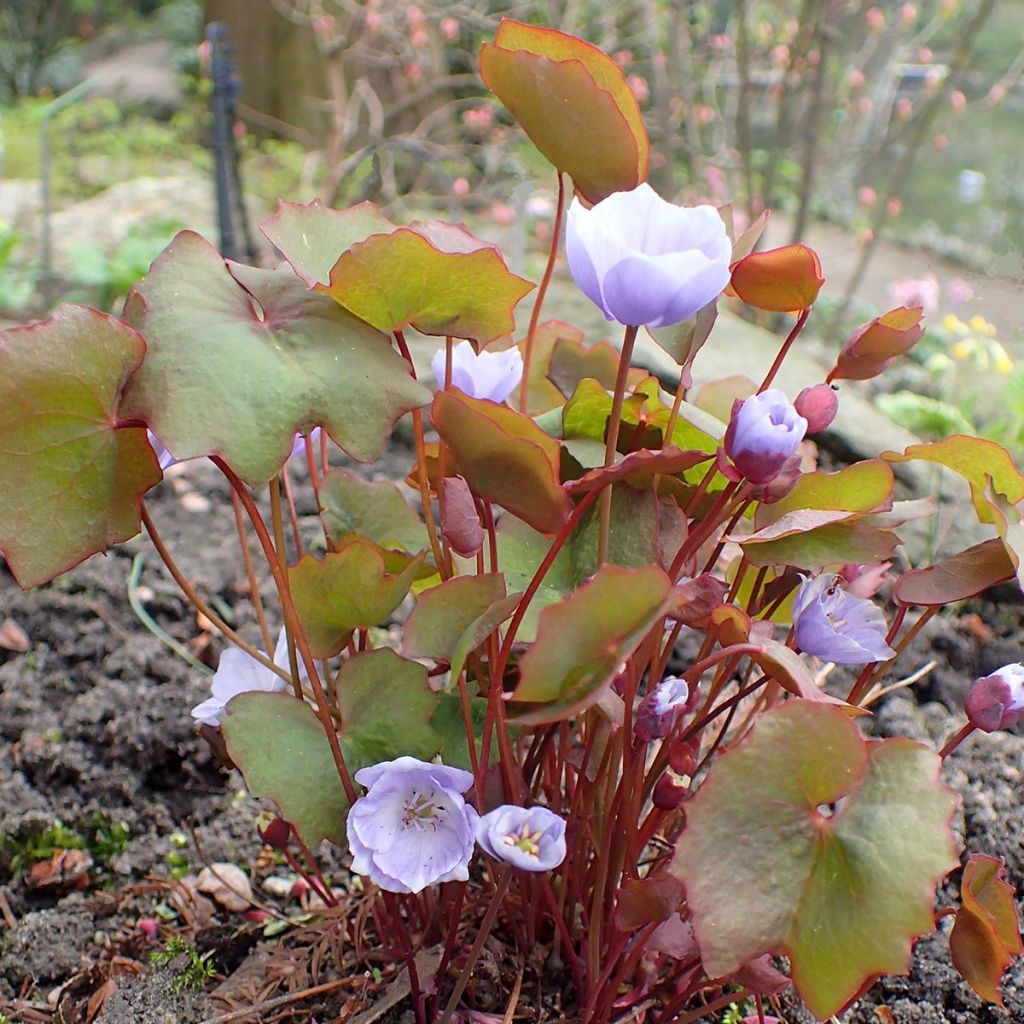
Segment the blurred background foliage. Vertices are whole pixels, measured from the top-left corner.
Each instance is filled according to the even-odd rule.
[[[524,0],[9,0],[0,7],[0,174],[13,186],[40,176],[40,129],[54,99],[84,81],[88,92],[54,118],[51,175],[59,215],[57,282],[40,281],[33,214],[0,197],[0,311],[15,319],[43,312],[58,294],[113,308],[176,228],[196,218],[189,201],[206,202],[212,169],[206,24],[217,20],[229,28],[241,84],[236,131],[246,198],[256,220],[282,196],[303,201],[317,195],[338,206],[372,198],[400,217],[428,213],[468,220],[481,234],[498,235],[511,260],[530,273],[543,258],[555,187],[555,176],[478,79],[475,54],[505,16],[581,34],[620,63],[645,115],[655,156],[650,175],[658,190],[681,201],[731,203],[739,226],[771,208],[770,245],[803,239],[823,250],[831,287],[817,319],[819,335],[834,347],[849,328],[894,303],[921,302],[930,330],[911,363],[882,377],[880,402],[893,417],[928,437],[975,425],[1017,445],[1024,441],[1024,373],[1015,366],[1024,345],[1024,316],[1010,296],[1024,276],[1024,3],[997,0]],[[76,208],[102,218],[103,197],[115,208],[117,229],[94,236],[71,215]],[[140,200],[128,184],[152,179],[174,181],[166,196],[152,184]],[[887,294],[876,284],[881,265],[891,282]],[[1006,412],[993,412],[1005,392]]]

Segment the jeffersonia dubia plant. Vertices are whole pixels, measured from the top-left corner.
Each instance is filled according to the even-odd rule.
[[[921,337],[920,309],[897,308],[854,332],[825,380],[793,397],[773,385],[824,281],[817,256],[805,245],[755,252],[756,231],[730,242],[718,210],[670,206],[645,185],[649,148],[638,108],[616,64],[591,46],[561,33],[506,20],[481,55],[481,74],[558,172],[559,204],[547,269],[524,334],[514,312],[531,287],[461,224],[394,225],[369,203],[346,210],[285,203],[262,228],[287,261],[272,271],[226,262],[196,233],[180,233],[129,297],[122,320],[68,305],[45,322],[0,333],[0,548],[23,587],[43,583],[144,528],[186,595],[230,643],[198,720],[221,737],[254,794],[273,800],[280,817],[259,833],[305,872],[326,904],[372,899],[372,913],[332,914],[323,924],[406,965],[419,1021],[450,1017],[489,938],[538,979],[560,1014],[587,1024],[643,1014],[655,1022],[695,1020],[734,1002],[756,1021],[790,984],[819,1019],[840,1012],[879,974],[907,971],[913,941],[935,927],[935,886],[959,864],[950,825],[957,798],[940,781],[941,755],[907,739],[865,740],[859,728],[897,655],[938,610],[1021,573],[1023,475],[999,444],[961,435],[824,472],[803,435],[826,428],[837,411],[832,381],[873,377]],[[181,573],[145,501],[162,473],[147,430],[179,460],[208,457],[228,481],[243,550],[256,543],[280,601],[237,633]],[[930,460],[965,478],[990,541],[894,576],[889,621],[876,593],[904,521],[935,512],[928,503],[894,501],[892,462]],[[727,423],[688,399],[691,364],[712,335],[725,286],[730,300],[793,319],[765,378],[740,389]],[[953,958],[980,995],[998,1001],[1001,972],[1020,948],[1011,890],[996,859],[972,859],[965,871]],[[570,187],[568,259],[576,280],[603,315],[624,325],[621,352],[561,321],[540,319]],[[945,757],[968,733],[1010,726],[1022,710],[1019,666],[979,682]],[[414,507],[396,482],[368,482],[350,463],[374,461],[400,417],[412,421]],[[681,367],[675,396],[629,362],[638,331],[646,328]],[[324,879],[307,856],[324,839],[348,850],[359,882]],[[417,378],[405,332],[437,337],[434,395]],[[320,516],[301,518],[293,496],[297,478],[309,479]],[[822,662],[857,666],[845,682],[823,689]],[[436,948],[436,977],[422,978],[415,954]],[[251,594],[258,600],[261,571],[245,556]],[[276,650],[267,620],[285,624]],[[688,657],[672,661],[684,631]]]

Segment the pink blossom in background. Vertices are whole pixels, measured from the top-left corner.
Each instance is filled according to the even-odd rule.
[[[419,83],[423,78],[423,71],[419,64],[415,62],[409,62],[403,69],[404,76],[412,83]]]
[[[458,39],[460,32],[460,25],[457,19],[450,17],[446,17],[440,20],[439,27],[442,35],[447,41],[451,42]]]
[[[1007,87],[1001,83],[997,83],[991,87],[986,98],[986,103],[990,106],[994,106],[1004,101],[1008,92]]]
[[[410,37],[410,43],[414,48],[421,49],[427,46],[429,42],[429,37],[426,31],[420,27],[411,32]]]
[[[933,274],[928,274],[918,279],[904,279],[893,282],[889,287],[889,295],[896,304],[909,307],[915,307],[920,306],[926,316],[932,315],[938,311],[940,299],[940,285]]]
[[[770,51],[771,62],[780,67],[784,67],[788,64],[790,57],[790,52],[789,47],[784,44],[776,44]]]
[[[927,47],[921,47],[918,52],[918,56],[920,63],[925,64],[931,63],[934,57],[933,51]]]
[[[624,49],[615,52],[612,56],[612,58],[616,64],[622,67],[629,65],[633,60],[633,55],[632,50]]]
[[[911,115],[913,111],[913,103],[908,97],[901,97],[896,104],[896,111],[898,116],[903,120],[907,120]]]
[[[459,177],[453,182],[451,188],[452,194],[459,198],[462,198],[469,194],[470,188],[468,180],[463,177]]]
[[[933,137],[932,142],[933,147],[936,151],[941,152],[947,149],[949,144],[949,137],[944,133],[938,133]]]
[[[639,104],[644,104],[649,98],[650,93],[647,81],[642,75],[632,74],[626,77],[627,84]]]
[[[918,16],[918,10],[915,4],[911,3],[904,3],[900,9],[900,20],[906,25],[912,25],[916,20]]]
[[[952,107],[955,112],[960,113],[966,108],[967,102],[965,94],[959,90],[954,90],[950,96],[950,102]]]
[[[889,215],[893,217],[899,216],[902,211],[902,202],[898,197],[894,197],[889,199],[886,205],[886,210]]]
[[[712,107],[705,104],[696,104],[693,109],[693,113],[699,124],[706,125],[715,121],[717,117],[717,111]]]
[[[861,88],[865,83],[866,79],[863,71],[858,68],[853,68],[849,74],[849,79],[851,86],[855,89]]]
[[[856,101],[855,108],[860,115],[865,116],[871,112],[873,108],[873,100],[868,96],[862,96]]]
[[[865,23],[868,30],[874,33],[878,33],[885,29],[886,22],[885,15],[883,11],[877,7],[871,7],[865,13]]]
[[[365,28],[371,33],[378,32],[381,28],[383,23],[382,18],[379,12],[372,10],[368,10],[365,15]]]
[[[946,289],[946,305],[952,308],[960,305],[973,299],[975,294],[973,288],[966,280],[961,277],[953,277],[947,282]]]
[[[869,228],[865,227],[856,232],[855,237],[857,244],[862,245],[867,245],[874,239],[874,232]]]
[[[496,202],[491,207],[490,211],[491,219],[500,226],[509,226],[517,222],[518,216],[514,208],[507,204],[500,202]]]
[[[865,185],[860,187],[857,193],[858,201],[863,205],[869,207],[873,206],[877,200],[877,192],[870,186]]]
[[[410,28],[419,28],[423,26],[425,22],[425,17],[422,11],[417,6],[413,5],[406,9],[406,20]]]
[[[476,131],[483,132],[487,130],[491,125],[493,121],[493,113],[491,108],[487,106],[470,108],[462,113],[462,122],[468,127]]]

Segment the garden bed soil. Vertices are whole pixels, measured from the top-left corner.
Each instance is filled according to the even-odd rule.
[[[240,775],[224,771],[193,726],[188,710],[208,694],[208,680],[147,631],[129,603],[126,586],[136,555],[145,555],[139,593],[149,614],[180,642],[214,664],[222,644],[204,633],[146,540],[140,537],[84,564],[51,585],[23,594],[0,566],[0,622],[11,618],[28,638],[27,650],[0,650],[0,1006],[12,1020],[35,1024],[59,1006],[66,1024],[189,1024],[334,979],[338,987],[292,1008],[286,1003],[261,1020],[333,1020],[383,996],[395,978],[367,970],[344,980],[325,958],[320,966],[296,929],[289,948],[262,938],[263,924],[191,896],[170,878],[172,866],[198,873],[205,861],[232,862],[262,878],[273,872],[253,825],[261,805],[246,795]],[[906,675],[934,659],[936,666],[916,686],[884,700],[870,728],[881,735],[906,735],[938,746],[960,726],[963,695],[973,677],[1020,658],[1022,604],[1009,590],[1005,598],[935,619],[900,661],[897,672]],[[186,574],[246,636],[257,639],[237,550],[227,488],[210,465],[194,463],[182,467],[152,496],[153,517]],[[955,825],[968,850],[1002,856],[1014,884],[1024,882],[1024,736],[1001,734],[972,737],[946,762],[945,779],[964,799]],[[851,1024],[1002,1024],[1024,1021],[1024,958],[1011,967],[1005,982],[1006,1011],[981,1004],[951,967],[944,929],[917,944],[911,976],[880,981],[842,1020]],[[92,842],[94,859],[83,890],[55,864],[42,886],[30,887],[16,855],[57,822]],[[220,977],[198,992],[178,991],[181,963],[149,967],[148,956],[175,934],[186,935],[200,954],[208,951]],[[374,471],[401,479],[412,457],[401,445],[391,448]],[[299,907],[256,886],[257,900],[277,913],[294,914]],[[299,511],[316,525],[311,491],[298,487]],[[811,1020],[804,1011],[786,1005],[782,1016],[792,1024]],[[139,929],[139,919],[160,921],[158,942]],[[956,903],[957,886],[947,881],[939,903]],[[327,867],[343,873],[341,858],[328,852]],[[233,1024],[258,1019],[246,1014],[229,1018]],[[533,1015],[554,1019],[550,1005]]]

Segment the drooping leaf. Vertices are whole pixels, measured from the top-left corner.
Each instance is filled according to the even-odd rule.
[[[778,641],[769,640],[760,643],[760,650],[751,654],[751,659],[768,675],[775,680],[786,690],[807,701],[842,706],[846,714],[853,716],[865,713],[858,708],[828,694],[817,685],[813,674],[808,666],[796,652]]]
[[[813,304],[824,282],[819,259],[813,250],[802,244],[793,244],[779,248],[751,253],[736,263],[732,268],[731,287],[746,304],[765,311],[788,312],[804,310]]]
[[[538,529],[550,533],[557,532],[571,513],[572,502],[559,483],[560,444],[545,433],[527,416],[493,402],[471,398],[455,390],[437,392],[431,412],[431,422],[451,450],[460,470],[475,495],[494,502]]]
[[[1012,505],[1000,494],[995,492],[989,479],[983,493],[1001,541],[1008,556],[1015,569],[1018,582],[1024,587],[1024,525],[1019,508]]]
[[[759,505],[755,521],[759,529],[776,522],[788,514],[802,510],[832,510],[856,513],[867,513],[892,508],[893,472],[886,462],[876,459],[852,464],[836,472],[820,471],[802,474],[790,492],[777,502]]]
[[[482,614],[497,601],[506,597],[505,578],[501,573],[456,576],[420,593],[404,627],[402,649],[409,657],[431,657],[450,661],[453,650],[461,637]]]
[[[486,537],[474,499],[467,482],[462,476],[445,476],[441,483],[441,492],[443,500],[441,507],[441,518],[442,536],[456,553],[465,557],[473,556],[481,550]]]
[[[119,320],[82,307],[62,306],[48,319],[35,325],[0,332],[0,548],[20,585],[27,588],[45,582],[107,547],[139,532],[141,496],[161,479],[161,471],[142,425],[119,426],[119,407],[126,384],[142,363],[146,347],[140,335]]]
[[[339,211],[325,206],[318,198],[307,204],[279,201],[277,212],[260,225],[261,232],[280,250],[295,272],[311,288],[329,283],[331,271],[341,254],[354,244],[373,235],[393,231],[396,226],[370,201]]]
[[[931,461],[947,467],[965,479],[969,483],[976,513],[981,523],[992,523],[996,520],[993,511],[984,494],[988,477],[995,492],[1004,496],[1013,506],[1024,500],[1024,476],[1007,450],[995,441],[965,435],[955,435],[934,443],[908,446],[903,453],[891,451],[884,452],[881,457],[889,462],[901,462],[917,460]]]
[[[438,697],[429,687],[426,667],[402,657],[390,649],[382,647],[375,650],[362,652],[346,660],[340,671],[337,684],[339,708],[342,722],[341,745],[351,771],[405,755],[428,761],[436,755],[442,740],[429,723],[438,706]]]
[[[594,702],[614,675],[622,661],[633,652],[651,626],[667,609],[672,584],[665,572],[654,565],[632,570],[606,564],[586,583],[561,603],[541,611],[536,641],[520,662],[520,680],[512,698],[518,702],[541,705],[515,714],[518,721],[531,724],[564,720]]]
[[[425,559],[425,552],[418,555],[399,573],[389,573],[382,551],[367,538],[355,536],[336,551],[327,553],[322,560],[307,554],[289,569],[289,582],[298,615],[313,655],[318,658],[331,657],[340,651],[356,628],[368,628],[384,621],[398,606],[408,592]]]
[[[905,605],[942,606],[977,596],[992,586],[1013,578],[1015,567],[1001,540],[993,538],[958,553],[931,566],[909,571],[900,576],[893,589],[892,596],[896,603]]]
[[[611,466],[592,469],[577,479],[565,484],[565,489],[572,494],[580,494],[620,481],[628,481],[637,486],[660,474],[671,475],[680,474],[695,466],[709,461],[710,455],[700,451],[683,451],[672,446],[660,449],[643,449],[627,454]]]
[[[288,269],[268,271],[225,262],[207,241],[187,230],[174,238],[128,301],[132,321],[147,338],[147,359],[126,390],[123,415],[144,418],[177,459],[220,454],[245,482],[256,486],[269,480],[286,461],[295,432],[320,424],[351,457],[364,461],[376,458],[398,417],[429,400],[429,393],[411,377],[404,360],[388,347],[387,339],[340,309],[333,301],[310,291]]]
[[[940,761],[934,752],[903,738],[866,743],[841,709],[793,700],[762,714],[749,737],[716,761],[700,791],[687,803],[687,822],[670,869],[683,880],[706,972],[724,978],[761,953],[778,953],[791,958],[793,980],[807,1007],[821,1020],[840,1012],[874,976],[907,972],[913,940],[934,929],[933,908],[936,883],[957,863],[950,825],[957,797],[939,782]]]
[[[348,534],[357,533],[366,536],[383,548],[416,553],[429,547],[426,529],[417,512],[406,501],[396,484],[387,480],[371,482],[345,470],[334,468],[323,477],[320,489],[320,504],[324,525],[333,541],[338,542]]]
[[[1014,897],[1014,886],[1005,881],[1005,864],[1001,859],[981,854],[971,854],[965,867],[961,885],[962,905],[957,912],[949,940],[953,963],[960,974],[981,998],[1001,1007],[1005,1006],[1000,989],[1002,976],[1015,957],[1024,954],[1024,950]]]
[[[469,625],[459,638],[452,651],[450,662],[450,679],[455,680],[461,672],[470,654],[483,643],[486,638],[512,615],[523,595],[519,593],[513,593],[492,603]]]
[[[496,247],[478,240],[476,248],[448,251],[438,246],[439,233],[432,240],[421,230],[403,226],[385,234],[378,234],[351,246],[340,256],[331,271],[329,285],[317,286],[342,306],[380,331],[389,332],[411,326],[423,334],[468,338],[484,344],[515,329],[514,307],[534,286],[509,271]]]
[[[878,375],[898,357],[908,352],[925,333],[921,323],[923,307],[899,307],[879,316],[855,330],[846,342],[829,377],[835,379],[866,380]]]
[[[345,842],[345,822],[349,806],[322,724],[309,706],[286,693],[244,692],[229,700],[228,713],[222,720],[222,730],[231,758],[240,768],[252,795],[273,800],[280,810],[281,816],[295,827],[307,846],[313,847],[325,838],[343,846]]]
[[[503,18],[493,44],[483,44],[479,62],[483,81],[503,102],[538,149],[556,168],[569,174],[577,191],[593,204],[613,193],[632,189],[646,179],[650,148],[639,107],[618,66],[600,50],[577,38],[557,31]]]

